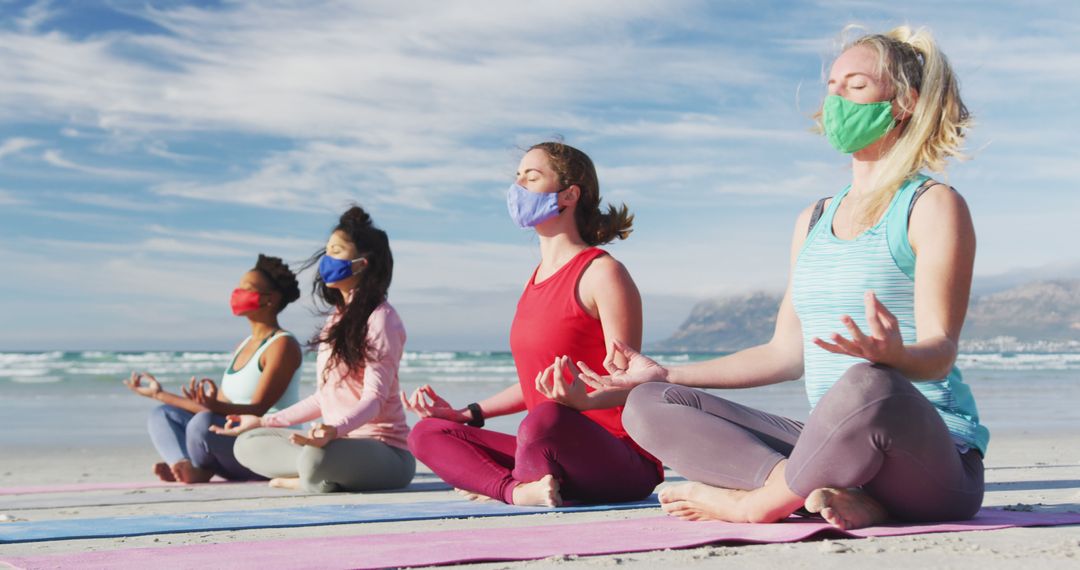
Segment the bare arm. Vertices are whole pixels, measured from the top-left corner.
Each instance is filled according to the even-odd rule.
[[[926,192],[916,204],[909,226],[909,240],[916,255],[915,300],[916,343],[906,346],[904,358],[892,365],[905,376],[914,380],[940,379],[948,374],[957,356],[959,339],[969,301],[976,245],[975,231],[969,210],[963,198],[956,192],[939,184]]]
[[[720,358],[668,369],[667,382],[690,386],[708,388],[745,388],[771,384],[799,379],[803,373],[803,352],[801,324],[795,312],[791,299],[791,276],[805,239],[813,206],[805,209],[796,220],[791,246],[789,265],[789,281],[779,309],[773,336],[768,343],[748,348]]]
[[[524,411],[526,407],[520,383],[515,381],[514,384],[496,394],[485,399],[479,402],[480,407],[485,418],[490,418],[513,414]],[[461,411],[471,418],[471,412],[466,408]]]
[[[615,367],[625,367],[627,363],[622,355],[611,350],[615,339],[619,339],[635,350],[640,350],[643,333],[643,313],[640,293],[625,266],[610,256],[603,256],[595,259],[583,273],[579,283],[578,293],[586,310],[600,319],[608,351],[614,356]],[[601,409],[624,405],[629,392],[629,387],[589,392],[586,409]]]

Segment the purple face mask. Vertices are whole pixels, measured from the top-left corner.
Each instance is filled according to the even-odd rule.
[[[509,188],[507,195],[507,204],[509,213],[514,222],[522,228],[533,227],[558,215],[560,211],[558,204],[558,192],[550,193],[541,193],[533,192],[518,184],[514,183]]]

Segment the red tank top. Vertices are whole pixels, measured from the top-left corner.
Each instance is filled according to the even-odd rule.
[[[601,249],[593,247],[581,252],[541,283],[535,283],[537,268],[532,275],[518,303],[510,334],[510,345],[527,409],[531,410],[536,404],[547,399],[535,389],[535,379],[538,373],[552,364],[556,356],[568,355],[574,362],[582,361],[595,371],[602,371],[607,352],[603,328],[599,319],[588,314],[578,301],[577,288],[582,274],[593,260],[608,253]],[[584,411],[583,414],[617,437],[627,442],[662,470],[661,464],[632,441],[621,424],[622,406],[612,408]],[[588,393],[594,389],[586,386]]]

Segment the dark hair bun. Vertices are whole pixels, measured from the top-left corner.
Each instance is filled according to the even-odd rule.
[[[272,287],[282,295],[282,303],[279,308],[279,312],[292,302],[298,299],[300,295],[299,285],[295,275],[281,258],[260,254],[254,269],[260,271],[269,281]]]
[[[352,228],[370,228],[373,224],[370,216],[363,208],[354,205],[342,214],[339,220],[341,226]]]

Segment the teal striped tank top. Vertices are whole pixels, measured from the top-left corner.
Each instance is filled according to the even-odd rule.
[[[911,179],[896,192],[882,220],[852,240],[841,240],[832,232],[833,218],[838,206],[848,193],[850,186],[836,195],[809,233],[797,259],[792,279],[792,301],[801,323],[803,339],[805,385],[811,409],[848,368],[863,359],[828,352],[812,343],[814,336],[827,340],[832,332],[849,336],[839,317],[847,313],[863,331],[869,331],[865,316],[864,294],[872,289],[886,308],[896,316],[905,345],[916,342],[914,307],[915,255],[907,238],[909,208],[917,190],[929,177],[920,175]],[[935,381],[916,381],[912,384],[935,406],[959,447],[975,447],[985,454],[989,439],[989,430],[980,424],[975,401],[955,364],[946,377]]]

